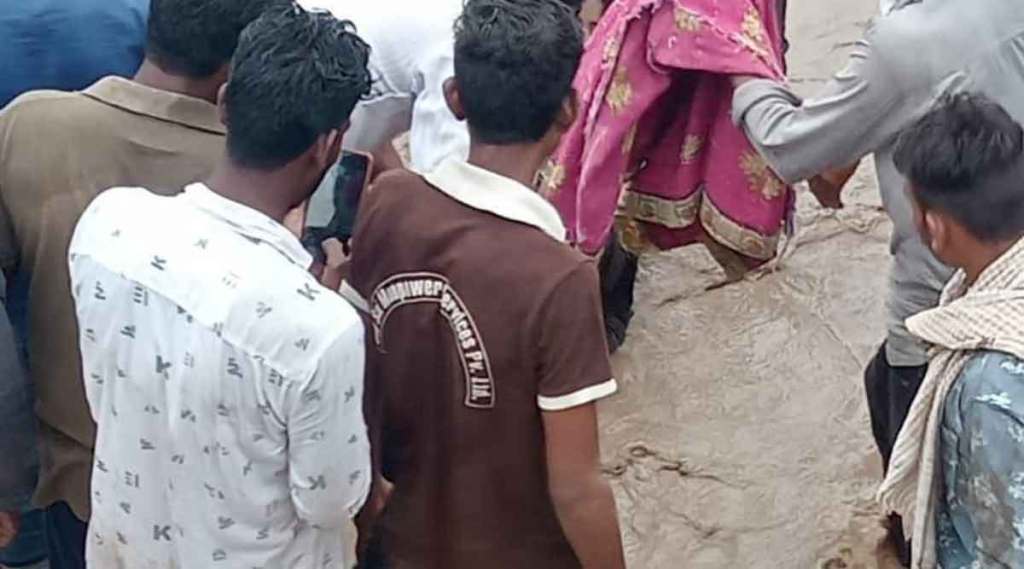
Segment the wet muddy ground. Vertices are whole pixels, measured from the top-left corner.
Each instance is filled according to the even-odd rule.
[[[883,306],[890,225],[880,206],[871,165],[866,162],[848,190],[846,209],[836,213],[823,211],[802,194],[795,238],[774,270],[731,285],[707,290],[725,277],[701,247],[644,257],[638,287],[637,315],[628,342],[615,361],[621,392],[601,408],[605,467],[616,491],[630,567],[641,569],[800,568],[896,568],[889,550],[878,545],[883,535],[874,495],[882,471],[873,446],[862,384],[862,370],[883,338]],[[876,0],[789,0],[791,82],[801,93],[810,94],[843,65],[850,43],[859,38],[877,8]]]

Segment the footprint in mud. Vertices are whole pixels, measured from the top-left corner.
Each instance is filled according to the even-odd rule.
[[[820,564],[820,569],[868,569],[869,566],[867,561],[859,558],[855,553],[853,548],[845,546],[839,549],[839,555],[828,559]]]
[[[823,562],[820,569],[854,569],[851,565],[853,556],[853,552],[851,548],[845,547],[840,549],[839,555]],[[862,569],[861,565],[858,569]]]
[[[836,557],[828,560],[823,563],[821,569],[848,569],[849,567],[846,562],[846,561],[840,558]]]
[[[613,478],[620,478],[632,469],[641,468],[658,472],[672,472],[683,478],[694,478],[715,481],[727,486],[738,488],[743,486],[725,480],[716,475],[708,473],[699,467],[692,466],[685,459],[673,458],[641,442],[630,444],[626,449],[626,458],[603,467],[602,472],[607,476]]]

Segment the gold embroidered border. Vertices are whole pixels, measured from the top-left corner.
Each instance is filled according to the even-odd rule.
[[[618,207],[618,215],[638,221],[657,224],[672,229],[682,229],[693,225],[697,220],[700,203],[701,190],[699,190],[689,197],[681,200],[674,200],[638,193],[627,189],[623,194]]]
[[[629,190],[624,192],[619,204],[617,214],[620,230],[630,227],[641,230],[635,227],[635,222],[645,222],[676,230],[690,227],[699,220],[708,235],[726,247],[751,258],[762,260],[769,260],[775,257],[780,239],[780,232],[768,237],[743,226],[730,219],[715,206],[713,202],[705,196],[702,187],[691,196],[680,200],[673,200],[639,193]],[[639,235],[633,235],[633,247],[639,247],[644,240],[638,240]]]
[[[710,199],[704,199],[701,204],[700,219],[705,231],[714,239],[724,245],[742,254],[755,259],[768,260],[774,258],[777,252],[780,236],[779,232],[771,236],[766,236],[743,226],[728,218],[714,205]]]

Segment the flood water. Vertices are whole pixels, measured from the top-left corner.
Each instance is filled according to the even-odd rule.
[[[630,566],[643,569],[800,568],[821,567],[826,569],[896,567],[888,550],[880,547],[882,517],[873,499],[882,471],[872,442],[861,373],[884,336],[883,308],[890,225],[881,208],[870,163],[865,162],[846,195],[847,208],[837,213],[821,211],[809,196],[801,196],[797,232],[785,257],[770,271],[740,283],[714,288],[725,277],[701,247],[644,257],[638,285],[637,315],[627,344],[615,360],[621,393],[602,406],[604,462],[617,496]],[[843,65],[851,42],[860,37],[877,7],[877,0],[789,0],[790,67],[793,87],[809,95]]]

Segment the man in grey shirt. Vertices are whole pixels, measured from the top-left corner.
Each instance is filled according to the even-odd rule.
[[[983,92],[1005,107],[1017,121],[1024,121],[1024,3],[1019,0],[901,0],[891,13],[876,20],[856,47],[845,69],[836,75],[818,95],[805,101],[775,82],[743,77],[735,78],[734,118],[775,171],[790,183],[855,163],[866,155],[874,153],[883,203],[894,224],[891,246],[894,262],[890,279],[888,339],[865,375],[875,437],[886,464],[905,415],[924,375],[927,362],[926,347],[910,335],[904,323],[907,318],[937,304],[940,291],[952,273],[933,256],[916,232],[910,201],[904,191],[905,180],[892,163],[896,135],[926,113],[944,93],[967,91]]]

